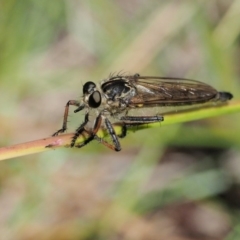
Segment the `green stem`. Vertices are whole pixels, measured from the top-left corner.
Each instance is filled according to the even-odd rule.
[[[164,121],[160,123],[155,123],[144,125],[136,129],[129,128],[127,132],[137,131],[146,128],[153,127],[157,127],[171,124],[180,123],[196,120],[199,120],[205,118],[214,117],[226,114],[235,113],[240,112],[240,101],[236,101],[225,105],[219,106],[214,106],[206,108],[201,108],[185,112],[181,111],[173,114],[164,114]],[[4,160],[12,158],[45,151],[62,147],[69,147],[69,143],[70,143],[74,133],[69,134],[65,134],[53,137],[38,140],[6,147],[0,148],[0,160]],[[89,137],[88,133],[84,132],[77,140],[76,144],[82,143],[85,139]],[[117,123],[113,125],[115,130],[117,134],[121,133],[121,125]],[[106,130],[101,129],[97,132],[99,137],[103,137],[107,135]]]

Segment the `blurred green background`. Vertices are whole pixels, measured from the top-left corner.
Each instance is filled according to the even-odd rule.
[[[115,240],[196,239],[239,239],[240,219],[240,125],[240,113],[179,125],[174,125],[138,131],[121,140],[123,150],[118,153],[111,151],[95,141],[81,149],[60,149],[1,162],[0,171],[0,239],[111,239]],[[236,101],[239,95],[240,55],[239,35],[240,31],[240,0],[175,0],[169,1],[149,0],[116,0],[82,1],[74,0],[42,1],[24,0],[0,0],[0,136],[1,147],[48,137],[61,127],[63,113],[66,102],[71,99],[77,99],[81,96],[83,83],[87,81],[98,82],[108,77],[112,73],[121,71],[128,74],[140,73],[142,75],[185,77],[203,81],[218,89],[232,92]],[[73,131],[83,119],[83,114],[70,114],[69,132]]]

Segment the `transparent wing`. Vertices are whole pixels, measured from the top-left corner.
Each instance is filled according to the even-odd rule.
[[[212,87],[204,83],[198,81],[185,79],[172,78],[150,77],[134,76],[130,77],[129,81],[137,90],[137,94],[130,99],[129,104],[130,107],[139,107],[162,106],[170,106],[187,105],[199,103],[204,103],[216,98],[217,98],[219,92]]]

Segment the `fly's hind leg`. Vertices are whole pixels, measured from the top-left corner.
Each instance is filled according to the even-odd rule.
[[[164,117],[162,116],[123,116],[119,119],[121,120],[128,125],[128,123],[131,127],[132,124],[136,126],[137,125],[141,125],[151,123],[164,121]]]
[[[115,132],[114,128],[111,123],[106,117],[105,120],[105,125],[112,139],[113,143],[113,145],[107,142],[100,138],[96,135],[95,138],[106,146],[116,151],[120,151],[121,150],[121,146],[119,141],[118,138],[124,138],[127,134],[127,128],[133,126],[138,126],[150,123],[159,122],[163,121],[164,120],[163,116],[124,116],[119,119],[123,122],[117,124],[121,126],[121,133],[117,135]]]
[[[134,126],[138,126],[151,123],[160,122],[164,121],[164,117],[162,116],[124,116],[119,119],[123,122],[120,123],[122,130],[121,134],[118,135],[118,137],[123,138],[127,135],[127,128]]]

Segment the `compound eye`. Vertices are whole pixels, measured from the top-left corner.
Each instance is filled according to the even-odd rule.
[[[96,84],[92,82],[88,81],[90,82],[86,82],[83,86],[83,94],[89,94],[93,92],[95,87],[96,87]]]
[[[89,97],[89,101],[88,103],[91,108],[98,108],[101,104],[101,95],[99,91],[96,91],[92,93]]]

